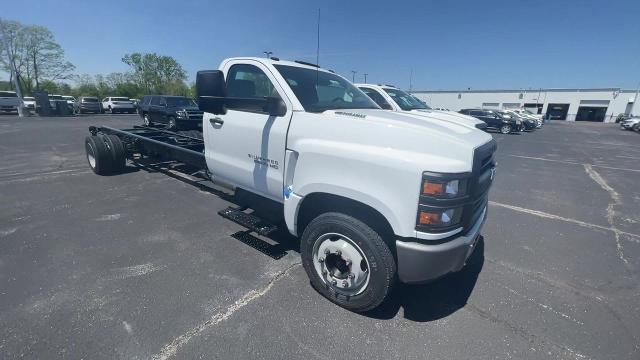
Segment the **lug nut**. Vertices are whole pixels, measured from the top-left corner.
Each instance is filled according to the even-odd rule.
[[[351,272],[348,276],[349,279],[354,279],[355,277],[356,276],[352,273]]]
[[[347,266],[350,266],[352,263],[352,261],[350,260],[346,260],[345,262]]]
[[[342,282],[342,286],[345,287],[349,286],[348,285],[348,283],[346,280]]]
[[[336,286],[337,285],[337,281],[336,280],[332,280],[331,284],[332,282],[332,285]]]
[[[325,262],[324,261],[324,258],[320,258],[317,260],[321,263]]]

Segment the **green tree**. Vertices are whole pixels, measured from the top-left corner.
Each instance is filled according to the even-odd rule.
[[[188,78],[186,72],[178,62],[171,56],[159,55],[155,53],[134,53],[126,54],[122,59],[123,62],[131,67],[133,71],[132,75],[135,82],[139,86],[147,93],[170,94],[177,91],[182,91],[186,88],[185,81]]]
[[[23,85],[23,73],[26,67],[25,38],[25,31],[24,25],[16,21],[7,20],[0,18],[0,69],[10,74],[9,82],[13,85],[12,89],[16,90],[20,95]]]
[[[35,89],[40,89],[40,84],[44,79],[53,82],[72,78],[72,73],[75,69],[75,66],[65,59],[64,52],[62,48],[55,40],[53,33],[46,28],[41,26],[28,26],[24,28],[24,35],[26,62],[26,70],[27,78],[25,83],[31,92],[32,81],[35,83]]]

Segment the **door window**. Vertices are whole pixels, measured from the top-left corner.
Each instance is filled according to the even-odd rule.
[[[152,105],[160,105],[160,97],[153,97],[150,103]]]
[[[227,97],[232,98],[255,99],[263,99],[267,97],[275,97],[280,98],[272,83],[265,73],[256,66],[248,64],[236,64],[231,67],[228,73],[226,85]],[[249,102],[241,101],[237,103],[229,102],[226,106],[230,109],[241,111],[260,112],[267,113]]]

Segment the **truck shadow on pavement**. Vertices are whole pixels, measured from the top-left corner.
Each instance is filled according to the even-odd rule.
[[[484,264],[484,239],[482,236],[478,241],[476,248],[469,258],[465,267],[460,271],[446,276],[428,284],[416,285],[398,284],[394,292],[388,300],[379,307],[365,314],[370,317],[380,319],[390,319],[396,317],[401,307],[405,319],[420,322],[434,321],[450,315],[465,306],[474,288]]]

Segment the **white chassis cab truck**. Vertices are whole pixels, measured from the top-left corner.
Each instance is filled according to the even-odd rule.
[[[444,121],[455,122],[462,125],[471,126],[480,129],[484,129],[488,126],[482,121],[470,116],[451,111],[433,109],[423,102],[414,96],[393,86],[387,85],[359,84],[354,84],[382,108],[387,110],[405,113],[406,114],[434,119]]]
[[[248,198],[273,204],[277,217],[290,233],[299,238],[302,263],[315,289],[329,300],[352,311],[367,311],[380,305],[389,294],[396,282],[421,283],[430,281],[461,269],[474,249],[487,214],[488,192],[494,178],[496,144],[490,135],[470,126],[382,110],[370,98],[341,76],[307,63],[248,57],[223,60],[218,70],[198,71],[196,83],[199,106],[203,112],[203,139],[154,128],[119,129],[91,126],[85,145],[89,165],[98,174],[112,174],[123,170],[127,159],[134,161],[158,155],[201,169],[214,182],[225,184]],[[277,223],[256,215],[258,207],[250,205],[222,210],[219,214],[244,226],[258,235],[268,235]]]

